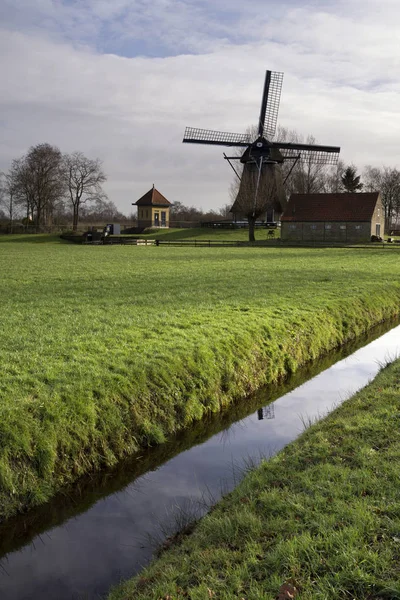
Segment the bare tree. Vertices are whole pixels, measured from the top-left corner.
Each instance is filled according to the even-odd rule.
[[[284,181],[286,180],[285,187],[286,196],[288,197],[293,193],[309,194],[323,192],[326,181],[327,170],[325,165],[313,163],[311,155],[296,162],[294,166],[292,161],[285,161],[281,167]],[[279,129],[277,138],[281,141],[292,143],[304,143],[312,145],[316,144],[317,140],[313,135],[309,135],[305,138],[294,130],[289,130],[283,127]]]
[[[363,175],[364,183],[364,187],[365,191],[369,192],[380,191],[382,185],[383,173],[383,169],[371,166],[372,165],[367,165],[364,170]]]
[[[363,176],[364,180],[364,186],[367,191],[381,191],[382,204],[385,212],[385,227],[388,231],[392,226],[392,221],[397,220],[400,213],[400,171],[395,168],[387,167],[377,168],[369,165],[365,168]]]
[[[100,200],[104,200],[108,197],[102,189],[102,184],[108,179],[102,169],[101,162],[99,159],[89,159],[80,152],[75,152],[69,155],[65,154],[63,157],[63,178],[67,191],[68,199],[72,207],[73,217],[73,224],[72,228],[75,232],[78,226],[80,209],[82,205],[90,201]]]
[[[62,156],[59,149],[49,144],[39,144],[29,150],[27,157],[27,164],[30,175],[33,179],[34,191],[33,201],[35,214],[36,226],[36,230],[39,231],[52,226],[52,220],[53,214],[56,204],[62,202],[64,188],[61,176],[61,162]]]
[[[9,174],[10,184],[16,204],[25,208],[27,219],[34,222],[36,231],[40,231],[51,226],[53,213],[57,204],[62,202],[63,196],[63,184],[61,176],[61,153],[59,149],[49,144],[40,144],[30,148],[27,155],[13,161]]]
[[[25,212],[26,223],[34,221],[34,205],[35,189],[34,180],[30,172],[25,155],[23,158],[12,160],[11,168],[8,175],[9,175],[13,191],[14,191],[15,204]]]
[[[327,193],[338,193],[342,191],[342,177],[345,170],[345,164],[342,160],[338,160],[338,163],[329,170],[327,170],[325,177],[325,182],[324,191]]]
[[[226,219],[229,218],[231,212],[232,204],[233,203],[229,203],[224,205],[218,210],[218,214],[222,217]]]
[[[8,229],[11,234],[13,231],[13,226],[15,217],[17,213],[17,207],[15,201],[15,191],[12,178],[10,173],[0,173],[0,205],[4,211],[6,216],[9,222]]]

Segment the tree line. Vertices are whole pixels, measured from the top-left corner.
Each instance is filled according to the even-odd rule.
[[[12,231],[16,221],[33,231],[50,231],[61,224],[70,223],[75,232],[80,221],[124,221],[128,220],[107,197],[102,186],[107,179],[100,160],[88,158],[81,152],[63,153],[55,146],[44,143],[30,148],[26,154],[12,161],[9,171],[0,175],[0,217],[8,222],[8,230]],[[304,160],[297,162],[285,184],[285,193],[288,198],[291,193],[328,193],[368,191],[380,191],[385,215],[385,230],[400,228],[400,171],[396,168],[385,166],[379,167],[367,165],[360,176],[354,164],[346,166],[340,159],[335,167],[329,167]],[[238,193],[239,181],[236,177],[230,188],[231,203],[215,210],[204,210],[176,202],[171,206],[170,225],[185,223],[197,224],[201,221],[231,218],[230,209]],[[295,131],[279,127],[276,138],[281,141],[316,144],[315,138],[311,135],[304,138]],[[289,174],[292,164],[288,161],[281,166],[283,182]],[[238,164],[239,170],[244,165]]]
[[[176,226],[182,224],[198,224],[201,222],[222,220],[226,218],[231,218],[229,211],[231,207],[230,203],[220,208],[213,210],[205,210],[195,207],[186,205],[176,200],[172,205],[170,209],[170,226]]]
[[[108,199],[102,187],[107,179],[99,159],[90,159],[80,152],[75,152],[71,154],[63,153],[58,148],[47,143],[43,143],[30,148],[28,152],[18,159],[14,159],[8,172],[0,174],[0,220],[7,222],[7,230],[13,232],[23,225],[25,229],[37,232],[48,232],[59,227],[72,226],[72,230],[76,231],[80,222],[95,223],[101,221],[128,222],[133,225],[136,219],[132,214],[128,217],[119,211],[113,202]],[[171,208],[171,225],[179,225],[197,224],[202,221],[221,219],[228,216],[229,205],[217,210],[204,210],[175,202]]]
[[[109,202],[102,186],[107,179],[100,160],[86,157],[82,152],[62,153],[58,148],[47,143],[32,146],[23,157],[13,160],[9,171],[0,175],[0,206],[3,216],[9,221],[9,230],[12,231],[16,219],[21,219],[26,227],[37,232],[50,231],[61,216],[70,218],[73,231],[77,230],[80,217],[84,216],[88,205],[96,211],[117,212],[115,206]]]

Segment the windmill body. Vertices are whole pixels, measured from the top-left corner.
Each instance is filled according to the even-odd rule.
[[[340,148],[333,146],[327,146],[281,142],[273,140],[275,134],[283,79],[283,73],[266,70],[265,79],[258,125],[257,138],[252,140],[250,134],[231,133],[187,127],[183,139],[183,143],[192,143],[244,148],[244,152],[240,157],[223,155],[229,162],[240,180],[239,192],[232,208],[247,217],[249,221],[250,237],[254,239],[254,223],[269,207],[282,212],[286,202],[284,190],[284,183],[280,166],[285,161],[292,161],[293,168],[299,160],[314,164],[333,165],[337,164]],[[239,159],[243,166],[241,178],[230,161]]]

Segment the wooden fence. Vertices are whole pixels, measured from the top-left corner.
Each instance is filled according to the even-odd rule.
[[[177,246],[210,247],[221,246],[219,247],[228,246],[244,246],[248,245],[248,241],[230,240],[166,240],[144,239],[138,239],[121,236],[111,236],[111,237],[104,239],[102,243],[106,245],[120,244],[125,245],[152,246]]]

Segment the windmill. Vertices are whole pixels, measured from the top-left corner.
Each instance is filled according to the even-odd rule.
[[[224,156],[240,180],[239,190],[232,210],[246,215],[249,222],[249,239],[254,241],[254,226],[256,221],[269,207],[282,212],[286,202],[284,184],[298,161],[305,161],[309,164],[330,165],[337,165],[340,147],[273,141],[276,129],[284,73],[266,70],[266,73],[256,139],[252,139],[251,134],[232,133],[187,127],[182,142],[211,145],[246,148],[241,156]],[[293,161],[284,182],[280,166],[286,161]],[[241,177],[231,162],[238,159],[244,165]]]

